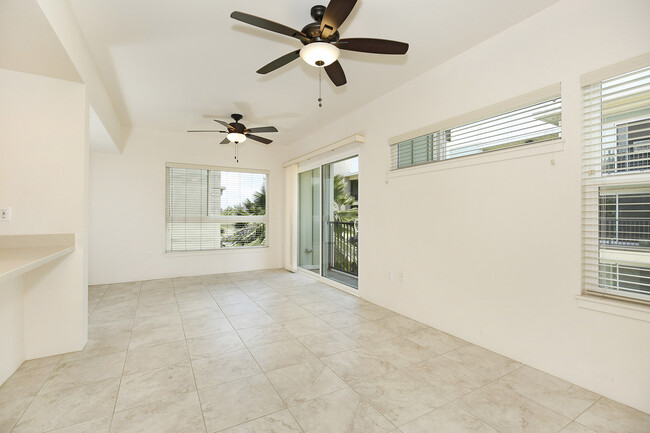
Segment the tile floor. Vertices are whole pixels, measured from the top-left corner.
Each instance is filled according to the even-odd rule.
[[[433,432],[650,433],[650,416],[497,354],[320,283],[305,275],[270,270],[93,286],[89,288],[89,339],[84,351],[25,362],[0,389],[0,433],[48,432],[69,433],[145,432],[312,433],[429,433]]]

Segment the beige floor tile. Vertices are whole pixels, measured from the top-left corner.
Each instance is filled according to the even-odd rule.
[[[190,356],[192,360],[217,356],[230,352],[238,351],[246,349],[246,347],[238,335],[235,331],[230,331],[226,332],[220,333],[187,340]]]
[[[307,402],[289,409],[305,433],[332,433],[336,432],[355,433],[385,433],[394,430],[394,425],[390,422],[368,403],[359,397],[357,393],[347,388]]]
[[[599,399],[599,395],[576,386],[553,376],[527,366],[524,366],[501,378],[500,382],[504,383],[512,388],[519,393],[540,403],[564,415],[569,418],[574,419]]]
[[[136,310],[136,319],[142,317],[160,315],[178,314],[179,312],[178,306],[176,302],[172,303],[161,303],[143,304],[139,304]]]
[[[255,376],[205,389],[199,392],[202,407],[206,424],[210,432],[222,430],[285,409],[285,405],[271,385],[265,375],[261,374]]]
[[[335,328],[345,328],[357,325],[361,323],[367,322],[368,320],[357,314],[351,311],[345,310],[342,311],[320,315],[319,318]]]
[[[10,431],[32,401],[33,397],[16,398],[11,395],[0,394],[0,433],[9,433]]]
[[[35,396],[41,388],[56,366],[55,364],[31,369],[19,369],[0,386],[0,401],[4,401],[8,398],[13,398],[17,399]]]
[[[373,321],[370,321],[349,327],[341,328],[340,331],[352,339],[362,344],[367,344],[372,342],[385,340],[393,338],[398,335],[385,327]]]
[[[354,389],[388,419],[396,425],[403,425],[448,402],[445,398],[435,392],[428,386],[412,378],[402,371],[396,371],[370,380],[352,385]]]
[[[47,432],[50,433],[108,433],[111,423],[112,416],[107,416],[76,424],[71,426],[65,427]]]
[[[449,403],[407,424],[400,427],[400,430],[404,433],[430,433],[434,432],[465,433],[499,433],[495,430],[481,421],[462,409],[450,403]]]
[[[220,310],[214,299],[205,299],[198,299],[180,300],[177,302],[180,313],[196,310],[211,309]]]
[[[26,370],[48,366],[55,365],[62,359],[63,355],[54,355],[51,356],[33,359],[24,361],[21,365],[18,370],[21,371]]]
[[[131,335],[131,331],[122,331],[112,334],[93,336],[89,336],[87,343],[82,351],[64,354],[61,360],[66,361],[76,360],[119,352],[125,352],[128,348]]]
[[[324,301],[313,303],[303,304],[301,307],[306,310],[313,314],[318,316],[330,313],[338,312],[343,310],[343,307],[331,301]]]
[[[296,338],[287,331],[278,323],[274,323],[267,326],[239,330],[238,332],[241,338],[247,346],[252,347],[287,340],[292,340]]]
[[[369,343],[365,345],[366,348],[375,353],[392,364],[400,368],[404,368],[423,360],[437,356],[436,353],[401,336],[392,339]]]
[[[181,317],[179,313],[172,313],[170,314],[165,314],[145,316],[136,317],[133,326],[132,331],[135,332],[145,331],[172,325],[176,325],[181,324]]]
[[[188,363],[155,369],[123,376],[116,405],[115,410],[119,411],[165,399],[181,394],[191,392],[196,390],[192,369]]]
[[[17,424],[11,433],[46,432],[59,428],[70,426],[94,419],[110,416],[113,410],[119,386],[119,378],[117,378],[71,388],[37,396]]]
[[[89,319],[89,323],[100,323],[124,320],[129,320],[135,318],[136,306],[137,302],[127,307],[119,305],[113,305],[106,307],[102,307],[101,301],[95,308]]]
[[[261,310],[261,312],[256,312],[233,316],[229,316],[229,319],[232,325],[236,330],[240,330],[250,328],[254,328],[271,325],[277,322],[270,316]]]
[[[560,433],[595,433],[594,431],[582,425],[575,422],[572,422],[567,426],[563,429],[562,429]]]
[[[421,323],[407,317],[399,315],[392,316],[376,321],[381,325],[398,334],[406,334],[413,333],[419,330],[425,329],[429,328],[427,326]]]
[[[183,319],[183,327],[186,339],[195,338],[215,334],[231,331],[234,330],[229,320],[225,318],[211,318],[193,317],[187,320]]]
[[[512,433],[520,433],[557,432],[567,425],[571,420],[556,412],[530,399],[519,394],[504,384],[495,382],[477,390],[456,401],[458,406],[484,421],[484,422],[500,431]]]
[[[398,314],[390,310],[374,305],[368,306],[361,306],[352,310],[361,316],[367,319],[372,321],[394,316]]]
[[[439,354],[442,354],[461,347],[470,343],[463,340],[433,328],[428,327],[405,335],[406,338]]]
[[[341,389],[347,388],[347,385],[321,361],[315,359],[310,361],[276,370],[267,373],[267,376],[281,397],[288,406],[294,406]]]
[[[311,313],[301,307],[297,305],[290,305],[288,306],[284,305],[279,307],[268,307],[264,310],[278,322],[294,321],[292,320],[314,317]]]
[[[239,289],[232,289],[228,291],[220,290],[210,290],[210,292],[217,303],[221,307],[236,304],[253,302],[251,298]]]
[[[264,371],[270,371],[308,361],[317,358],[305,346],[295,339],[281,341],[269,344],[250,348],[251,352]]]
[[[110,432],[119,433],[142,433],[153,432],[160,433],[164,432],[201,433],[206,432],[197,392],[191,392],[164,400],[115,413]]]
[[[172,324],[170,325],[148,330],[136,331],[132,333],[129,345],[129,349],[151,345],[155,345],[177,341],[186,339],[185,338],[182,325],[178,324]]]
[[[215,304],[208,307],[204,307],[190,310],[184,310],[179,313],[184,323],[189,321],[196,320],[210,320],[220,318],[224,318],[225,316],[222,310]]]
[[[239,351],[226,353],[218,356],[193,360],[192,365],[198,389],[203,389],[224,383],[249,377],[262,373],[260,368],[256,361],[251,355],[248,350],[244,349]]]
[[[398,370],[394,366],[374,353],[364,348],[357,348],[321,358],[322,361],[348,383],[352,384],[363,381],[389,373]]]
[[[227,304],[220,305],[223,311],[228,317],[233,316],[251,313],[261,313],[265,311],[256,303],[249,298],[247,301],[242,302],[238,303]]]
[[[317,317],[313,316],[310,317],[282,322],[282,325],[288,332],[297,337],[330,331],[334,331],[334,328]]]
[[[404,369],[410,376],[419,381],[430,384],[435,390],[450,400],[454,400],[475,390],[491,382],[484,377],[466,368],[461,364],[443,357],[439,356],[418,363],[410,366]]]
[[[126,375],[138,372],[160,368],[177,364],[187,363],[189,359],[188,353],[185,341],[181,340],[174,342],[151,346],[138,347],[128,351],[123,374]]]
[[[522,364],[504,356],[472,344],[468,344],[458,349],[448,352],[443,355],[447,358],[462,364],[467,368],[474,371],[491,380],[495,380],[519,368]]]
[[[126,352],[119,352],[112,354],[99,356],[73,361],[61,361],[53,371],[39,392],[39,394],[43,394],[63,389],[100,381],[105,379],[114,378],[119,378],[122,374],[124,363],[126,356]]]
[[[588,427],[598,433],[646,433],[650,431],[650,415],[644,413],[606,398],[602,398],[576,419],[576,422]]]
[[[339,331],[334,330],[330,332],[325,332],[307,335],[297,339],[311,350],[316,356],[320,357],[348,350],[360,346],[359,343],[351,339]]]
[[[302,433],[302,430],[288,410],[283,410],[231,428],[222,431],[222,433]]]

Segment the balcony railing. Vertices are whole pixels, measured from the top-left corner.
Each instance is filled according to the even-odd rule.
[[[331,268],[335,270],[356,276],[358,276],[358,232],[354,222],[342,222],[334,221],[329,223],[330,229],[330,257],[329,263]]]

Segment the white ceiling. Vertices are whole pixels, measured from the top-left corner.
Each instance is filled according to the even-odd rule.
[[[225,119],[233,112],[243,113],[247,127],[275,125],[281,132],[267,135],[279,144],[289,144],[307,133],[336,119],[435,66],[545,8],[558,0],[420,0],[382,1],[360,0],[340,30],[342,37],[371,37],[410,42],[410,52],[405,56],[385,56],[342,51],[340,61],[346,73],[348,84],[337,89],[323,72],[323,108],[318,108],[318,70],[298,60],[265,76],[255,74],[256,70],[270,61],[302,46],[298,40],[249,26],[228,17],[231,12],[237,10],[266,18],[300,30],[306,24],[312,21],[309,12],[316,0],[278,0],[274,1],[232,0],[190,0],[183,2],[172,0],[69,0],[123,124],[137,127],[175,131],[212,128],[211,116]]]

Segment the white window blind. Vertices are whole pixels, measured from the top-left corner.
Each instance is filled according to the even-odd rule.
[[[226,248],[258,247],[267,245],[266,235],[268,220],[266,209],[266,189],[268,177],[267,173],[238,171],[218,168],[178,166],[168,164],[166,168],[166,252],[183,251],[214,250]]]
[[[539,103],[449,129],[437,131],[391,145],[390,169],[394,170],[444,160],[483,153],[561,138],[561,100],[559,96]]]
[[[583,271],[584,291],[640,300],[650,301],[650,66],[583,86]]]

